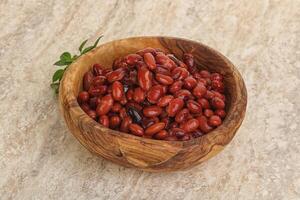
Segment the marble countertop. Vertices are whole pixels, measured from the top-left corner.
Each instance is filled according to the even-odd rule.
[[[20,1],[0,0],[0,97],[1,101],[0,114],[0,199],[160,199],[256,199],[287,200],[300,199],[300,94],[299,90],[300,82],[299,42],[300,30],[299,0],[228,0],[224,1],[212,0],[197,1],[171,0],[120,0],[102,1],[82,0],[36,0]],[[81,41],[88,38],[94,41],[99,34],[104,34],[103,42],[130,36],[147,35],[167,35],[187,38],[200,41],[220,51],[235,64],[243,76],[248,90],[248,110],[243,124],[232,142],[219,154],[203,164],[186,171],[170,173],[150,173],[124,168],[92,155],[70,134],[59,112],[56,98],[49,87],[51,77],[56,68],[52,66],[62,51],[68,50],[72,52],[76,51]]]

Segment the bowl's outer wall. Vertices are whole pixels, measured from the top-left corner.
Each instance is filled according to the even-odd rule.
[[[230,61],[218,52],[200,43],[184,39],[168,37],[137,37],[113,41],[102,45],[81,57],[69,67],[65,73],[60,85],[59,97],[61,110],[70,131],[80,142],[84,146],[90,151],[107,159],[127,167],[134,167],[148,171],[171,171],[189,168],[206,160],[213,156],[223,149],[225,145],[230,142],[243,121],[246,109],[247,101],[247,94],[244,82],[240,74]],[[205,136],[185,142],[176,142],[155,140],[139,137],[105,128],[90,118],[82,111],[77,102],[76,98],[79,92],[82,88],[82,80],[84,73],[88,71],[94,63],[99,63],[108,68],[111,67],[114,59],[137,51],[146,47],[160,48],[168,52],[172,53],[181,59],[183,52],[192,52],[195,58],[195,62],[200,68],[223,74],[225,82],[227,95],[227,115],[222,125]]]

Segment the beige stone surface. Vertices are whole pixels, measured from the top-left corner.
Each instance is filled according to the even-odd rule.
[[[194,199],[282,199],[293,200],[300,199],[300,91],[300,42],[300,0],[205,0],[201,1],[159,0],[103,0],[99,1],[87,0],[28,0],[24,1],[12,0],[0,0],[0,7],[0,158],[0,199],[181,199],[187,200]],[[103,42],[130,36],[147,35],[167,35],[187,38],[200,41],[222,52],[237,66],[244,78],[248,90],[249,100],[247,114],[243,124],[235,138],[220,154],[203,164],[186,171],[170,173],[150,173],[124,168],[92,155],[69,133],[58,110],[57,100],[49,87],[51,75],[56,70],[52,65],[63,51],[68,50],[74,53],[82,40],[89,38],[93,41],[99,34],[104,34]]]

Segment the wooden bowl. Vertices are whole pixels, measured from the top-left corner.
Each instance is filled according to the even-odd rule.
[[[247,94],[244,82],[239,72],[229,60],[218,52],[198,42],[179,38],[167,37],[137,37],[113,41],[102,45],[81,57],[67,69],[61,82],[59,95],[60,107],[66,122],[71,132],[79,141],[84,146],[91,152],[121,165],[128,167],[133,167],[147,171],[172,171],[189,168],[205,161],[220,152],[232,139],[243,121],[246,109],[247,99]],[[223,74],[225,80],[227,104],[226,106],[227,115],[223,122],[223,124],[208,134],[198,138],[187,141],[165,141],[143,138],[109,129],[101,125],[86,115],[77,102],[77,96],[82,87],[82,81],[84,73],[88,71],[94,63],[99,63],[104,66],[111,67],[114,59],[137,51],[146,47],[160,48],[181,58],[183,53],[192,51],[195,58],[195,62],[201,69],[205,69]]]

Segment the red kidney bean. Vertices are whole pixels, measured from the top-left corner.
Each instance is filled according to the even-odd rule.
[[[197,84],[197,80],[191,76],[190,76],[185,79],[184,80],[184,86],[185,88],[190,90],[194,88]]]
[[[192,100],[188,100],[186,104],[187,107],[191,113],[200,113],[202,112],[202,108],[201,105],[196,102],[197,101]]]
[[[143,57],[144,57],[144,60],[150,70],[154,70],[156,68],[156,64],[154,56],[150,53],[145,53]]]
[[[131,101],[132,102],[128,102],[126,106],[127,108],[132,107],[138,111],[141,111],[143,108],[141,105],[135,102]]]
[[[203,113],[205,116],[209,118],[210,117],[215,113],[210,109],[205,109]]]
[[[223,119],[224,117],[225,119],[226,113],[224,110],[218,109],[219,110],[215,110],[215,115],[217,115]]]
[[[141,136],[144,135],[144,129],[140,126],[137,124],[133,124],[135,123],[129,125],[129,129],[131,132],[133,134],[137,136]]]
[[[92,97],[94,98],[90,98],[88,102],[91,109],[95,110],[98,104],[97,105],[98,101],[97,103],[98,99],[101,99],[98,97]]]
[[[84,103],[80,105],[81,109],[85,112],[87,113],[90,109],[90,106],[86,103]]]
[[[157,117],[148,118],[144,117],[141,122],[142,127],[145,129],[154,124],[160,121],[159,120]]]
[[[123,78],[125,75],[125,70],[123,68],[119,68],[119,69],[113,71],[106,74],[106,76],[107,80],[111,83],[115,81],[117,81],[123,79]]]
[[[197,138],[202,136],[205,134],[203,133],[199,130],[198,129],[194,131],[191,133],[191,134],[193,138]]]
[[[177,98],[180,98],[184,100],[185,101],[189,99],[194,99],[194,97],[190,91],[188,90],[183,89],[181,90],[176,92],[174,96]]]
[[[173,68],[171,75],[172,73],[172,78],[176,80],[182,80],[188,77],[189,75],[189,71],[188,73],[187,69],[179,67],[178,67],[174,69]]]
[[[218,97],[214,97],[211,101],[211,104],[214,108],[219,109],[224,109],[225,108],[225,104],[223,100]]]
[[[103,73],[103,68],[99,63],[98,65],[97,63],[93,65],[93,72],[95,76],[101,76]]]
[[[119,102],[121,103],[119,104],[126,105],[128,101],[125,95],[124,94]]]
[[[169,134],[172,136],[175,136],[179,139],[183,137],[186,133],[183,129],[179,128],[173,128],[171,129]]]
[[[197,85],[193,90],[193,95],[194,95],[199,98],[201,98],[205,95],[207,91],[206,87],[202,84],[198,83]]]
[[[119,116],[115,115],[111,117],[110,118],[110,128],[115,128],[119,126],[121,122],[121,118]]]
[[[106,93],[107,93],[108,89],[109,88],[105,85],[100,85],[102,86],[96,86],[98,87],[91,86],[88,91],[89,94],[94,97],[98,97]]]
[[[153,136],[155,139],[163,140],[164,139],[167,137],[168,137],[168,132],[166,130],[162,130],[160,131]]]
[[[206,70],[201,70],[200,73],[201,77],[204,78],[210,78],[210,72]]]
[[[145,93],[143,89],[139,87],[134,89],[133,100],[138,103],[140,103],[144,101],[145,99],[146,94]]]
[[[134,90],[132,89],[128,89],[128,91],[126,93],[127,100],[129,101],[133,100],[134,92]]]
[[[113,81],[112,88],[112,97],[115,98],[113,99],[117,101],[121,101],[124,94],[124,88],[121,82],[117,81],[115,81],[114,83]]]
[[[81,91],[78,96],[78,99],[79,103],[88,102],[89,100],[89,93],[85,91]]]
[[[182,109],[184,105],[184,101],[180,98],[176,98],[172,100],[171,100],[166,110],[168,112],[169,116],[173,117]]]
[[[156,133],[157,133],[165,128],[165,123],[161,122],[157,122],[159,123],[156,123],[150,126],[145,130],[145,134],[151,136],[155,134]]]
[[[220,117],[216,115],[213,115],[209,118],[208,123],[209,125],[215,127],[219,126],[220,124],[221,126],[222,121]]]
[[[191,139],[191,136],[189,135],[184,135],[181,139],[181,141],[187,141]]]
[[[129,117],[125,117],[122,121],[120,126],[120,130],[123,132],[128,132],[129,130],[129,126],[132,122],[132,119]]]
[[[183,56],[183,62],[188,66],[188,70],[193,74],[197,72],[198,72],[198,70],[196,66],[194,64],[194,60],[193,55],[189,53],[185,53]]]
[[[190,114],[188,109],[186,108],[185,108],[183,109],[176,114],[175,119],[175,120],[177,123],[181,123],[185,121],[185,119],[186,121],[189,115]]]
[[[187,121],[188,122],[183,123],[182,128],[183,130],[189,133],[189,132],[193,132],[193,131],[197,130],[197,129],[199,126],[199,121],[196,119],[191,119]]]
[[[169,88],[169,92],[174,94],[175,93],[180,90],[181,90],[182,86],[183,86],[183,82],[179,80],[180,81],[175,81]]]
[[[213,82],[213,80],[221,81],[222,83],[223,79],[223,76],[221,74],[217,73],[212,73],[210,77],[210,78]]]
[[[167,69],[160,66],[157,66],[156,70],[155,68],[155,73],[157,74],[161,74],[169,76],[171,76],[171,72]]]
[[[152,86],[152,73],[145,67],[140,67],[138,70],[137,77],[139,85],[144,91],[148,91]]]
[[[121,110],[122,106],[120,103],[115,102],[112,107],[111,110],[112,111],[117,113]]]
[[[102,115],[104,115],[108,113],[112,107],[114,102],[114,101],[111,95],[110,94],[105,96],[104,96],[101,101],[101,102],[97,107],[96,111],[99,116]]]
[[[142,60],[142,57],[140,55],[136,54],[130,54],[128,55],[124,58],[126,63],[129,65],[135,65],[137,62]]]
[[[213,98],[215,96],[213,92],[208,90],[204,96],[204,98],[208,99],[209,100]]]
[[[96,112],[93,110],[89,110],[86,112],[88,116],[95,120],[97,116]]]
[[[163,87],[160,85],[156,85],[151,88],[150,89],[147,94],[147,100],[151,103],[155,103],[162,97],[163,93]]]
[[[212,89],[217,91],[220,92],[224,92],[224,86],[223,82],[222,82],[218,80],[213,80],[211,83]]]
[[[225,102],[225,96],[219,92],[217,91],[212,90],[211,92],[214,94],[214,97],[217,97],[221,99]]]
[[[145,108],[144,107],[143,112],[144,116],[149,117],[155,117],[159,116],[162,112],[162,108],[158,106],[149,106]]]
[[[85,73],[83,77],[83,89],[86,91],[88,91],[93,80],[93,74],[89,71]]]
[[[164,119],[164,118],[168,117],[168,114],[164,108],[159,116],[160,119]]]
[[[158,100],[158,101],[157,105],[161,107],[164,107],[168,105],[170,101],[174,99],[175,98],[171,95],[167,95],[162,97]]]
[[[92,85],[94,86],[98,86],[103,85],[106,81],[106,77],[104,76],[97,76],[93,78]]]
[[[107,115],[101,115],[99,118],[98,122],[104,126],[108,128],[109,126],[109,119]]]
[[[210,105],[208,100],[204,98],[201,98],[196,101],[200,104],[203,109],[206,109],[210,108]]]
[[[169,128],[178,128],[178,126],[179,126],[177,122],[172,122],[171,124],[170,122]]]
[[[204,116],[199,116],[201,117],[197,117],[197,119],[199,123],[199,128],[202,132],[206,133],[210,132],[213,128],[212,127],[208,125],[207,120],[208,119]]]
[[[156,74],[156,80],[160,83],[164,85],[171,85],[174,81],[171,77],[163,74]]]
[[[119,112],[119,117],[120,115],[121,119],[123,119],[128,116],[125,108],[121,108]]]

